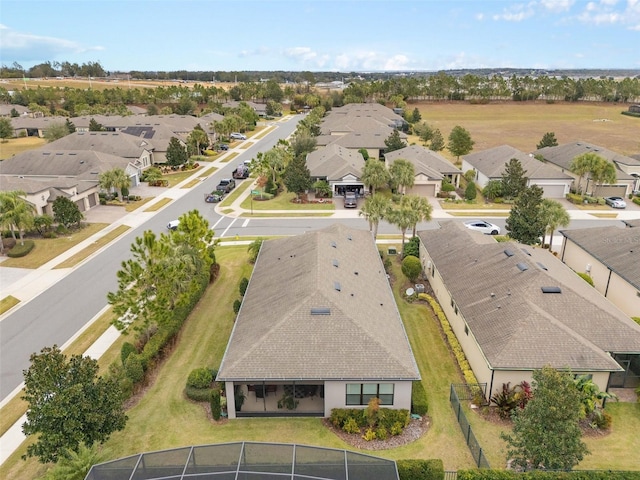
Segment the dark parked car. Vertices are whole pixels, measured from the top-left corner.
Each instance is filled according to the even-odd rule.
[[[216,188],[216,190],[221,191],[225,193],[228,193],[235,188],[236,184],[234,179],[230,179],[228,178],[226,179],[222,179]]]
[[[347,193],[345,194],[344,203],[344,207],[347,208],[357,208],[357,198],[355,194],[356,193]]]
[[[218,144],[215,146],[215,150],[218,151],[228,151],[229,149],[229,145],[227,144]]]

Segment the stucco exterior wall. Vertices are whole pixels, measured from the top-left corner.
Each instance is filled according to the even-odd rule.
[[[394,401],[393,405],[384,405],[385,408],[402,409],[411,409],[411,401],[412,381],[394,381],[362,380],[352,381],[325,381],[324,414],[325,417],[329,417],[333,408],[366,408],[366,405],[362,406],[346,405],[346,385],[349,383],[394,383]]]
[[[621,310],[626,314],[630,316],[640,316],[640,292],[634,287],[617,274],[611,271],[608,267],[570,240],[564,237],[561,260],[576,272],[582,273],[586,273],[587,265],[590,265],[590,275],[594,283],[595,288]]]

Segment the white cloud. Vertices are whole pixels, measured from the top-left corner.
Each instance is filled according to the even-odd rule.
[[[269,53],[269,49],[266,47],[258,47],[258,48],[250,50],[243,50],[238,53],[238,56],[242,58],[246,57],[261,56],[265,55]]]
[[[476,20],[480,21],[484,20],[484,15],[483,13],[479,13],[475,15]]]
[[[640,1],[636,0],[629,0],[621,4],[615,0],[601,0],[597,2],[594,1],[587,3],[584,9],[578,16],[578,20],[584,23],[598,26],[605,25],[617,25],[625,27],[631,30],[640,30]]]
[[[491,17],[495,20],[513,21],[518,22],[531,17],[535,14],[535,2],[531,2],[526,4],[514,4],[507,8],[505,8],[501,14],[496,14]]]
[[[558,12],[569,11],[575,2],[575,0],[541,0],[540,3],[545,9],[554,12]]]
[[[79,54],[91,51],[101,51],[105,49],[100,46],[85,46],[73,41],[60,38],[36,35],[18,32],[5,25],[0,25],[0,43],[2,47],[3,58],[19,62],[26,61],[48,61],[66,55],[75,54]]]

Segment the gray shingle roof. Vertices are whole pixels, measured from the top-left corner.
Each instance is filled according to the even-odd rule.
[[[365,162],[362,154],[354,150],[341,147],[337,145],[333,144],[317,150],[308,154],[306,162],[312,177],[325,177],[330,181],[336,181],[342,179],[348,174],[352,174],[358,178],[361,177]]]
[[[442,175],[462,174],[461,170],[457,168],[447,160],[439,154],[424,147],[416,145],[411,145],[404,148],[385,154],[385,161],[391,163],[398,158],[405,159],[413,163],[416,173],[424,173],[431,176],[436,172],[436,178],[442,178]]]
[[[264,241],[218,374],[218,380],[268,380],[301,379],[309,380],[368,379],[419,379],[419,373],[378,252],[370,232],[335,224],[327,228],[292,237]],[[313,315],[311,309],[329,308],[329,315]]]
[[[566,230],[560,231],[564,236],[576,244],[640,291],[640,232],[632,228],[618,228],[613,226]]]
[[[48,144],[47,150],[92,150],[106,153],[124,158],[135,159],[139,159],[145,150],[149,151],[153,151],[154,147],[152,141],[138,138],[124,133],[116,132],[75,132]]]
[[[640,165],[640,161],[620,154],[599,146],[582,141],[578,141],[552,147],[545,147],[534,152],[542,155],[547,161],[567,170],[570,170],[571,163],[574,158],[585,153],[595,153],[609,161],[626,165]],[[617,178],[620,180],[635,178],[621,170],[617,166]]]
[[[570,368],[575,371],[613,371],[621,369],[607,352],[629,352],[640,353],[640,327],[579,277],[575,273],[546,250],[521,245],[514,242],[498,243],[491,238],[464,228],[460,222],[441,222],[441,228],[419,232],[419,236],[489,363],[493,369],[537,369],[549,364],[557,368]],[[560,286],[561,294],[543,293],[542,287]],[[524,264],[529,268],[522,272],[517,266],[518,262]],[[512,256],[506,256],[504,249],[511,249]]]
[[[41,148],[20,153],[0,163],[0,175],[9,175],[43,177],[59,176],[91,178],[97,180],[99,173],[118,167],[125,169],[129,163],[126,159],[116,156],[96,151],[84,150],[52,150]]]
[[[532,180],[541,179],[560,179],[567,180],[573,177],[560,171],[552,166],[540,161],[509,145],[503,145],[463,156],[463,159],[483,174],[492,179],[500,179],[506,166],[512,158],[518,159],[521,163],[527,177]]]

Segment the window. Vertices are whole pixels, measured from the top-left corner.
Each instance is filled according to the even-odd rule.
[[[346,405],[368,405],[368,402],[373,398],[380,398],[380,405],[393,405],[394,399],[394,383],[384,383],[380,384],[368,383],[366,384],[346,384]]]

